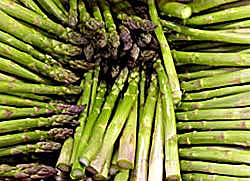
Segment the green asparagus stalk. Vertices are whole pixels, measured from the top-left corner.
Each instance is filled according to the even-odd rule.
[[[129,179],[129,170],[123,170],[121,171],[115,176],[114,181],[128,181]]]
[[[20,2],[26,7],[29,9],[33,10],[35,12],[41,16],[45,18],[47,18],[46,14],[42,11],[38,5],[33,1],[35,0],[17,0]]]
[[[193,12],[196,13],[200,13],[198,12],[202,11],[212,8],[228,3],[230,3],[235,2],[240,0],[197,0],[195,1],[194,1],[188,4],[192,9]]]
[[[234,2],[221,5],[210,9],[206,11],[206,13],[218,11],[228,9],[235,7],[250,5],[250,2],[247,0],[242,0]]]
[[[117,164],[118,153],[118,149],[116,149],[112,152],[114,152],[112,156],[111,164],[109,172],[109,175],[112,176],[116,175],[119,171],[120,170],[121,170]]]
[[[208,27],[211,29],[223,30],[226,29],[234,29],[245,28],[249,28],[250,26],[250,20],[241,20],[243,21],[235,22],[234,22],[223,24],[211,26]]]
[[[164,158],[164,126],[162,106],[161,98],[161,94],[159,94],[157,102],[155,118],[154,126],[154,130],[153,135],[151,148],[150,152],[149,163],[148,181],[161,180],[163,180],[163,172],[164,168],[163,164]]]
[[[107,129],[103,139],[102,145],[98,153],[94,159],[90,164],[91,169],[93,169],[96,173],[100,173],[103,168],[104,165],[110,151],[112,151],[112,148],[116,141],[125,123],[132,108],[136,103],[137,96],[138,92],[139,74],[136,69],[131,72],[131,73],[128,79],[129,86],[125,93],[123,98],[119,103],[117,107],[116,111]]]
[[[21,80],[15,77],[8,75],[4,74],[0,72],[0,81],[15,82],[23,82]]]
[[[149,0],[148,3],[149,9],[149,13],[152,21],[158,26],[155,30],[155,33],[159,42],[161,49],[162,56],[163,58],[163,62],[165,70],[167,73],[168,77],[172,77],[169,80],[169,82],[171,89],[174,102],[176,104],[181,100],[181,96],[182,94],[180,88],[178,77],[174,66],[174,62],[172,58],[169,46],[164,34],[157,11],[156,6],[154,0]]]
[[[44,102],[52,101],[52,98],[47,96],[34,94],[32,93],[22,93],[12,92],[8,92],[5,94],[16,96],[21,98],[25,98]]]
[[[74,120],[74,116],[66,115],[55,115],[47,118],[43,117],[35,118],[28,118],[12,120],[5,121],[1,121],[0,124],[0,133],[6,133],[16,131],[16,130],[21,131],[25,131],[25,130],[37,128],[42,127],[48,127],[57,126],[70,125],[75,126],[77,123],[78,122]]]
[[[61,22],[66,25],[68,25],[69,21],[68,23],[68,15],[64,14],[64,13],[54,2],[54,0],[38,0],[38,2],[43,8],[45,10],[51,15]]]
[[[68,12],[65,8],[62,2],[60,1],[62,0],[53,0],[54,4],[56,4],[58,8],[62,11],[63,11],[63,13],[67,16],[68,16]],[[69,2],[68,1],[68,3],[69,3]]]
[[[208,88],[223,87],[221,86],[235,85],[243,83],[247,83],[250,81],[248,75],[250,69],[244,69],[240,70],[223,74],[197,79],[184,82],[186,81],[184,81],[181,83],[182,89],[186,91],[199,90]]]
[[[210,144],[219,145],[235,145],[247,147],[249,146],[249,131],[240,131],[234,130],[232,131],[209,131],[195,132],[180,134],[179,137],[179,144],[182,145],[206,145]]]
[[[12,166],[5,164],[0,165],[0,179],[9,180],[9,179],[13,180],[31,180],[38,179],[40,180],[45,179],[52,176],[56,174],[56,170],[52,167],[50,166],[44,165],[37,163],[30,163],[28,164],[19,164],[15,166]]]
[[[73,146],[73,141],[74,141],[72,137],[68,137],[70,138],[67,138],[63,144],[62,148],[57,161],[56,166],[58,169],[64,172],[69,172],[70,170],[70,162]]]
[[[91,113],[93,108],[93,106],[95,102],[97,92],[99,76],[100,72],[100,66],[96,66],[93,74],[92,88],[90,89],[92,89],[91,94],[89,108],[89,113]]]
[[[136,135],[137,129],[138,109],[138,102],[137,99],[131,111],[120,139],[119,141],[119,145],[117,163],[120,168],[127,169],[132,169],[134,168],[134,164],[136,151]]]
[[[231,176],[248,177],[250,176],[249,172],[250,170],[250,166],[246,165],[236,165],[228,164],[216,163],[200,161],[195,161],[181,160],[180,163],[182,171],[189,171],[200,172],[213,173],[218,174]]]
[[[197,180],[212,181],[230,181],[228,180],[233,181],[248,181],[249,179],[249,177],[246,178],[242,177],[236,177],[226,176],[211,174],[204,174],[192,172],[191,173],[187,173],[183,174],[182,173],[183,181],[193,181]]]
[[[249,130],[250,128],[249,126],[250,124],[249,120],[237,120],[227,121],[229,120],[223,121],[218,121],[214,120],[216,121],[209,121],[191,122],[178,122],[177,125],[177,129],[181,131],[182,130],[220,130]]]
[[[150,148],[150,144],[151,130],[154,117],[155,108],[158,91],[157,88],[157,80],[155,75],[152,75],[149,89],[148,90],[148,94],[142,114],[140,118],[139,119],[139,128],[137,146],[136,154],[135,167],[133,172],[133,176],[131,179],[131,181],[143,180],[147,180],[148,178],[148,160]]]
[[[203,91],[199,92],[189,93],[184,94],[183,100],[197,100],[208,99],[210,98],[223,96],[228,95],[240,93],[249,91],[250,85],[239,85],[241,86],[237,86],[225,87],[211,90]]]
[[[23,143],[39,141],[42,141],[48,139],[59,140],[63,140],[72,135],[73,131],[72,129],[64,128],[54,128],[48,131],[35,130],[35,131],[19,133],[6,135],[0,136],[0,147],[4,147],[18,144]]]
[[[48,94],[59,95],[72,94],[76,95],[80,94],[82,90],[81,89],[79,86],[67,86],[69,87],[61,86],[56,86],[41,84],[37,84],[18,82],[12,82],[0,81],[0,92],[4,93],[7,92],[29,93],[40,94]]]
[[[14,156],[20,154],[24,154],[22,155],[33,153],[48,153],[56,151],[60,149],[61,148],[61,144],[56,142],[48,141],[46,142],[38,142],[34,144],[19,145],[10,147],[2,148],[0,150],[0,157],[10,156]]]
[[[145,102],[145,94],[146,90],[145,92],[146,86],[146,74],[145,70],[142,70],[140,73],[140,81],[139,85],[140,89],[139,94],[139,116],[141,116],[141,114],[143,111],[144,106]]]
[[[166,28],[177,32],[180,33],[180,36],[184,36],[183,40],[202,40],[217,41],[230,43],[245,44],[249,44],[249,38],[248,34],[244,34],[234,33],[219,31],[203,30],[192,28],[186,26],[180,25],[176,23],[165,20],[161,20],[161,23],[163,27],[167,27]]]
[[[179,153],[181,158],[188,159],[204,161],[219,162],[242,164],[249,164],[250,160],[249,159],[249,155],[250,151],[246,149],[237,148],[233,148],[221,146],[195,146],[197,147],[193,147],[183,148],[179,149]]]
[[[249,18],[249,14],[248,13],[250,9],[250,5],[246,5],[246,6],[235,7],[219,11],[206,14],[202,15],[195,16],[191,18],[186,21],[187,24],[196,25],[204,25],[218,23],[223,22],[236,20],[240,19]]]
[[[169,180],[181,180],[179,164],[178,150],[178,146],[176,130],[176,121],[173,102],[171,95],[171,91],[169,83],[168,85],[169,80],[165,72],[160,59],[158,59],[154,65],[155,68],[158,76],[158,80],[160,88],[160,91],[162,95],[162,99],[163,119],[165,120],[163,124],[165,128],[164,132],[165,134],[165,169],[166,179]]]
[[[5,20],[0,22],[0,29],[26,42],[45,51],[46,52],[52,53],[56,53],[62,55],[74,56],[77,55],[81,54],[82,50],[78,47],[70,44],[66,44],[53,39],[49,38],[38,31],[35,30],[19,22],[2,11],[0,9],[0,18]],[[28,34],[30,36],[25,36]]]
[[[36,26],[65,40],[74,44],[86,44],[87,40],[80,34],[69,28],[65,28],[61,25],[54,22],[48,18],[43,17],[36,13],[16,3],[13,3],[12,0],[4,0],[0,2],[0,9],[10,15],[16,18],[31,24],[32,25]]]
[[[109,120],[116,101],[122,89],[123,89],[124,83],[127,79],[128,71],[127,69],[123,69],[119,76],[112,87],[111,92],[107,95],[106,100],[104,104],[100,114],[97,119],[92,131],[91,135],[89,138],[89,142],[88,144],[83,151],[81,157],[79,158],[81,163],[87,166],[89,165],[90,161],[92,161],[98,152],[102,144],[103,137]]]
[[[77,10],[78,6],[77,8],[78,3],[77,0],[69,0],[69,7],[70,5],[69,14],[69,18],[68,16],[69,20],[68,21],[70,26],[73,27],[75,27],[77,25],[78,21],[78,12]]]
[[[177,2],[169,2],[164,0],[160,0],[158,3],[159,10],[160,10],[163,15],[167,15],[171,17],[175,17],[183,19],[185,19],[189,18],[192,14],[192,10],[190,6],[186,4],[184,4]]]

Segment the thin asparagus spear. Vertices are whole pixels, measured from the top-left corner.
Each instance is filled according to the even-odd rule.
[[[56,166],[58,169],[64,172],[69,172],[70,170],[70,162],[73,146],[73,141],[74,141],[72,137],[68,137],[70,138],[67,138],[63,144],[62,148],[57,161]]]
[[[226,176],[211,174],[204,174],[192,172],[190,173],[186,173],[182,174],[183,180],[184,181],[194,181],[198,180],[211,181],[230,181],[228,180],[233,181],[248,181],[249,179],[249,177],[246,178],[242,177],[236,177]]]
[[[54,4],[56,4],[58,8],[62,11],[63,11],[63,12],[67,17],[68,13],[68,12],[63,5],[64,4],[60,1],[62,0],[53,0],[54,2]]]
[[[180,163],[182,171],[190,171],[199,172],[212,173],[225,175],[232,176],[236,176],[249,177],[250,175],[250,166],[246,165],[235,165],[227,164],[215,163],[200,161],[195,161],[181,160]]]
[[[240,93],[249,91],[250,85],[239,85],[241,86],[237,86],[225,87],[211,90],[203,91],[199,92],[189,93],[184,94],[183,100],[197,100],[208,99],[210,98],[223,96],[228,95]]]
[[[169,2],[162,0],[160,0],[158,3],[159,10],[160,10],[163,15],[167,15],[171,17],[175,17],[183,19],[185,19],[189,18],[192,14],[192,10],[190,6],[186,4],[184,4],[177,2]]]
[[[121,171],[115,176],[114,181],[128,181],[129,179],[129,170],[123,170]]]
[[[90,89],[92,89],[91,93],[90,102],[89,109],[89,113],[91,113],[93,108],[93,106],[95,102],[97,91],[99,77],[100,71],[100,66],[96,66],[93,74],[92,88]]]
[[[250,151],[246,149],[236,148],[227,147],[221,146],[195,146],[197,147],[180,148],[179,150],[179,154],[181,158],[188,159],[205,161],[233,163],[242,164],[248,164],[250,163],[249,156]]]
[[[146,86],[146,74],[145,70],[142,70],[140,73],[140,80],[139,87],[140,85],[139,98],[139,104],[140,102],[139,107],[140,105],[139,110],[139,116],[141,116],[141,114],[143,111],[144,106],[145,102],[145,94],[146,90],[145,92]]]
[[[104,165],[110,151],[112,151],[112,148],[118,137],[124,125],[133,106],[136,102],[138,91],[139,74],[136,69],[131,72],[131,73],[128,79],[129,86],[125,93],[123,98],[119,103],[117,107],[117,109],[107,129],[103,139],[102,146],[93,161],[91,161],[90,166],[96,173],[100,173],[103,168],[103,164]]]
[[[209,131],[195,132],[180,134],[178,138],[180,140],[178,140],[180,145],[212,145],[210,144],[217,145],[235,145],[247,147],[249,146],[249,131],[244,131],[240,130],[240,131],[235,130],[233,131]]]
[[[4,147],[18,144],[23,143],[31,142],[36,141],[42,141],[48,139],[58,140],[62,139],[63,140],[72,135],[73,131],[72,129],[64,128],[54,128],[48,131],[35,130],[35,131],[19,133],[6,135],[0,136],[0,147]]]
[[[25,25],[24,25],[13,18],[9,16],[2,11],[0,9],[0,19],[4,19],[5,20],[0,22],[0,29],[26,42],[47,52],[52,53],[56,53],[62,55],[74,56],[77,55],[81,54],[82,50],[78,47],[70,44],[66,44],[53,39],[49,38],[38,31],[35,30]],[[29,36],[26,35],[28,34]]]
[[[250,17],[249,15],[250,5],[246,5],[246,6],[235,7],[219,11],[206,14],[202,15],[195,16],[191,18],[186,21],[187,24],[196,25],[203,25],[212,24],[216,23],[229,21],[241,19]]]
[[[167,73],[168,77],[172,77],[169,79],[169,83],[171,88],[173,99],[176,105],[181,99],[181,95],[182,95],[180,88],[178,77],[174,66],[174,62],[172,58],[169,46],[164,34],[157,11],[156,6],[154,0],[149,0],[148,3],[149,9],[149,13],[152,21],[158,26],[155,30],[155,33],[159,42],[161,48],[161,52],[163,57],[163,62],[165,70]]]
[[[56,170],[52,167],[50,166],[44,165],[37,163],[31,163],[27,164],[19,164],[15,166],[12,166],[5,164],[0,165],[0,179],[4,179],[24,180],[45,179],[56,174]]]
[[[120,169],[117,164],[118,153],[118,149],[116,149],[112,152],[114,152],[112,157],[111,164],[109,171],[110,176],[112,176],[116,175],[119,171]]]
[[[15,82],[22,82],[22,81],[15,77],[8,75],[4,74],[0,72],[0,81]]]
[[[42,11],[38,5],[32,0],[17,0],[19,1],[23,4],[26,5],[24,6],[32,10],[38,14],[45,18],[47,18],[46,14]]]
[[[35,84],[19,82],[12,82],[0,81],[0,92],[4,93],[7,92],[14,92],[25,93],[44,94],[65,95],[66,94],[73,94],[77,95],[81,93],[82,89],[78,86],[67,86],[69,87],[61,86],[56,86],[41,84]]]
[[[235,85],[243,83],[247,83],[250,81],[249,78],[249,71],[250,69],[244,69],[240,70],[223,74],[213,76],[209,77],[202,78],[189,81],[186,82],[184,81],[181,83],[182,89],[186,91],[199,90],[208,88],[212,88],[225,86],[230,85]]]
[[[189,130],[205,130],[203,131],[210,130],[250,130],[250,121],[248,120],[235,120],[229,121],[231,120],[222,121],[218,121],[214,120],[216,121],[208,121],[190,122],[178,122],[177,124],[177,128],[179,131],[184,130],[188,131]]]
[[[150,148],[150,144],[151,130],[154,117],[155,108],[158,91],[157,86],[157,80],[155,75],[152,75],[149,89],[148,90],[148,94],[143,111],[142,115],[139,119],[139,128],[137,146],[136,154],[135,167],[133,172],[133,176],[131,179],[131,181],[147,180],[148,176],[148,160]]]
[[[235,2],[240,0],[196,0],[188,4],[192,9],[193,12],[196,13],[200,13],[198,12],[202,11],[212,8],[228,3],[230,3]]]
[[[66,25],[68,25],[68,17],[67,19],[68,15],[67,14],[63,14],[65,13],[55,4],[53,0],[38,0],[38,2],[43,8],[45,10],[51,15],[61,22]]]
[[[128,73],[128,69],[123,69],[119,76],[112,87],[111,91],[107,96],[101,112],[97,119],[94,127],[93,128],[92,133],[89,139],[89,144],[87,145],[82,153],[81,157],[79,158],[81,163],[87,166],[88,166],[91,160],[95,157],[99,150],[102,145],[102,142],[105,131],[109,120],[116,101],[119,95],[121,90],[123,89],[124,83],[126,81]]]
[[[41,101],[45,102],[52,101],[52,98],[47,96],[34,94],[32,93],[23,93],[11,92],[7,92],[6,94],[20,97],[21,98],[25,98],[34,100]]]
[[[30,129],[42,127],[48,127],[56,126],[71,125],[73,126],[77,124],[77,121],[74,120],[74,116],[66,115],[55,115],[47,118],[43,117],[35,118],[28,118],[12,120],[5,121],[1,121],[0,124],[0,133],[5,133],[12,132],[17,130],[20,131],[24,131]]]
[[[161,95],[162,94],[159,94],[157,102],[155,118],[154,126],[154,130],[153,135],[151,147],[149,161],[149,166],[148,181],[163,180],[163,175],[164,165],[163,166],[164,159],[164,124],[162,108]]]
[[[69,15],[68,19],[69,17],[68,23],[69,21],[69,26],[74,27],[77,25],[78,21],[78,12],[77,10],[78,6],[77,8],[78,3],[77,0],[69,0],[69,5],[70,7],[69,11]]]
[[[134,167],[135,156],[136,150],[136,138],[137,126],[138,112],[137,114],[138,108],[138,103],[137,99],[131,111],[127,121],[121,137],[119,141],[119,145],[117,162],[118,166],[124,169],[133,169]]]
[[[209,25],[209,28],[212,29],[222,30],[227,29],[234,29],[245,28],[249,28],[250,26],[250,20],[241,20],[243,21],[236,22],[232,22],[224,24],[216,25],[210,27]]]
[[[37,153],[48,153],[56,151],[60,149],[61,148],[61,144],[56,142],[48,141],[46,142],[38,142],[34,144],[19,145],[10,147],[2,148],[0,150],[0,157],[10,156],[14,156],[19,154],[26,155],[24,154]]]
[[[165,169],[166,179],[169,180],[179,180],[181,179],[179,163],[178,150],[178,144],[176,130],[176,121],[173,102],[171,92],[170,85],[168,84],[169,80],[166,75],[160,59],[158,59],[154,65],[155,68],[158,76],[158,80],[160,88],[160,91],[162,95],[162,99],[163,119],[165,120],[163,124],[165,128],[164,132],[165,134]]]

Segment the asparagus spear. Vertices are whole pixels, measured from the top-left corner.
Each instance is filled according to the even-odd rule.
[[[250,170],[250,166],[246,165],[233,165],[229,164],[215,163],[200,161],[195,161],[181,160],[180,164],[181,166],[182,171],[187,171],[202,172],[219,174],[223,175],[248,177],[250,176],[249,172]]]
[[[211,174],[204,174],[192,172],[193,173],[188,173],[182,174],[183,180],[186,181],[204,180],[207,181],[230,181],[228,180],[233,181],[248,181],[249,179],[249,177],[246,178],[242,177],[236,177],[226,176]]]
[[[6,179],[25,180],[44,179],[45,179],[56,174],[56,170],[52,167],[50,166],[44,165],[37,163],[30,163],[28,164],[19,164],[15,166],[12,166],[4,164],[0,165],[0,179]]]
[[[38,153],[48,153],[56,151],[60,149],[61,148],[61,144],[56,142],[48,141],[46,142],[38,142],[34,144],[19,145],[10,147],[2,148],[0,150],[0,157],[10,156],[14,156],[19,154],[23,154]]]
[[[149,89],[148,90],[148,94],[142,114],[140,118],[139,119],[139,126],[138,137],[136,154],[135,167],[133,172],[133,176],[131,179],[131,181],[143,180],[147,180],[148,176],[148,161],[150,145],[151,130],[154,117],[155,108],[158,91],[157,86],[157,80],[155,75],[152,75]]]
[[[68,23],[69,21],[69,26],[74,27],[77,25],[78,21],[78,14],[77,7],[78,3],[77,0],[69,0],[69,4],[70,8],[69,11],[69,15],[68,19],[69,17]]]
[[[102,142],[105,131],[110,117],[116,101],[119,95],[121,90],[123,89],[124,83],[127,79],[128,69],[124,68],[126,69],[123,69],[119,76],[116,80],[110,92],[107,96],[101,112],[97,119],[92,131],[91,135],[89,139],[89,143],[88,144],[83,151],[81,156],[79,159],[81,163],[85,165],[89,165],[90,161],[94,158],[102,145]]]
[[[137,111],[138,105],[137,107],[138,101],[136,100],[135,104],[132,109],[129,116],[124,129],[122,133],[121,137],[119,141],[119,145],[117,162],[118,166],[125,169],[132,169],[134,168],[134,164],[136,149],[136,141],[137,123],[137,119],[138,115]]]
[[[24,5],[26,5],[24,6],[32,10],[38,14],[45,18],[47,18],[46,14],[44,14],[44,13],[36,3],[32,0],[17,0],[20,2]]]
[[[203,131],[210,130],[249,130],[250,128],[249,126],[250,124],[249,120],[236,120],[228,121],[230,120],[222,121],[218,121],[214,120],[216,121],[208,121],[190,122],[178,122],[177,125],[177,129],[181,131],[182,130],[205,130]]]
[[[32,93],[23,93],[11,92],[7,92],[6,94],[20,97],[21,98],[25,98],[34,100],[41,101],[45,102],[52,101],[52,98],[47,96],[34,94]]]
[[[211,26],[208,27],[211,29],[216,29],[218,30],[223,29],[221,30],[228,29],[234,29],[245,28],[249,28],[250,26],[250,20],[241,20],[243,21],[234,22],[223,24]]]
[[[63,12],[67,17],[68,13],[63,4],[61,1],[62,0],[53,0],[54,4],[56,4],[58,8],[62,11],[63,11]],[[68,3],[69,3],[69,2],[68,1]]]
[[[37,84],[18,82],[12,82],[0,81],[0,92],[4,93],[7,92],[14,92],[25,93],[44,94],[63,95],[67,94],[71,94],[76,95],[80,94],[82,90],[81,89],[79,86],[67,86],[69,87],[61,86],[56,86],[41,84]]]
[[[125,93],[123,98],[119,103],[117,107],[116,111],[107,129],[103,139],[102,145],[98,153],[93,161],[91,161],[90,166],[96,173],[100,173],[103,168],[103,164],[104,165],[110,151],[112,151],[112,148],[118,137],[124,125],[133,106],[136,102],[138,90],[139,75],[136,69],[131,72],[131,73],[128,79],[129,86]]]
[[[161,180],[163,180],[163,173],[164,165],[163,167],[164,153],[164,122],[163,118],[162,109],[161,94],[159,94],[157,102],[155,118],[154,126],[154,130],[153,135],[151,148],[150,153],[149,162],[149,166],[148,181]]]
[[[200,13],[198,12],[203,11],[208,9],[213,8],[217,6],[223,5],[223,4],[235,2],[240,0],[197,0],[195,1],[194,1],[188,4],[192,9],[193,12],[196,13]]]
[[[216,23],[229,21],[236,20],[240,19],[249,18],[249,13],[248,13],[250,9],[250,5],[246,5],[246,6],[235,7],[219,11],[206,14],[202,15],[195,16],[191,18],[186,21],[187,24],[196,25],[203,25],[212,24]]]
[[[174,102],[176,105],[181,99],[181,92],[178,78],[174,65],[169,46],[167,41],[164,35],[160,21],[155,4],[154,0],[149,0],[148,3],[149,9],[149,13],[152,20],[158,27],[155,29],[155,33],[159,42],[161,49],[163,60],[164,67],[166,72],[167,72],[168,77],[172,77],[169,80],[169,82],[171,89]]]
[[[22,81],[15,77],[8,75],[4,74],[0,72],[0,81],[15,82],[22,82]]]
[[[0,133],[5,133],[12,132],[17,130],[20,131],[24,131],[30,129],[42,127],[49,127],[47,128],[54,126],[61,126],[69,124],[69,125],[74,126],[78,123],[74,120],[74,116],[66,115],[55,115],[47,118],[43,117],[35,118],[28,118],[12,120],[5,121],[1,121],[0,124]]]
[[[112,156],[111,165],[110,164],[109,174],[110,176],[114,176],[115,175],[121,170],[117,164],[118,153],[118,149],[116,149],[112,152],[114,152]]]
[[[188,18],[192,15],[192,11],[191,6],[177,2],[168,2],[164,0],[160,0],[158,3],[159,10],[161,11],[163,15],[167,15],[171,17],[175,17],[183,19],[187,19]]]
[[[58,169],[64,172],[69,172],[70,170],[70,162],[72,151],[73,145],[73,141],[74,141],[72,137],[68,137],[70,138],[67,138],[63,144],[62,148],[57,161],[56,166]]]
[[[178,36],[184,36],[183,40],[202,40],[217,41],[230,43],[245,44],[249,44],[249,35],[247,34],[240,34],[220,31],[202,30],[194,28],[191,28],[186,26],[180,25],[176,23],[161,19],[161,23],[163,27],[167,27],[166,28],[177,32],[181,34]]]
[[[19,22],[2,11],[0,9],[0,18],[5,20],[0,22],[0,29],[26,42],[47,52],[52,53],[56,53],[62,55],[74,56],[77,55],[81,54],[82,50],[78,47],[70,44],[66,44],[53,39],[49,38],[38,31],[35,30]],[[29,36],[26,35],[28,34]]]
[[[181,158],[188,159],[205,161],[218,162],[234,163],[239,164],[249,164],[250,160],[249,159],[249,155],[250,151],[246,149],[236,148],[227,147],[221,146],[197,146],[195,147],[182,148],[178,150]]]
[[[129,170],[123,170],[121,171],[115,176],[114,181],[128,181],[129,179]]]
[[[25,8],[20,5],[16,3],[13,3],[12,0],[4,0],[0,2],[0,9],[10,15],[16,18],[36,26],[49,32],[65,40],[74,44],[84,44],[88,43],[84,36],[80,34],[69,28],[65,28],[61,25],[54,22],[48,18],[43,17],[29,9]]]
[[[171,91],[169,83],[168,85],[169,80],[166,75],[160,59],[158,59],[154,65],[155,68],[158,76],[158,80],[162,97],[162,99],[163,119],[165,120],[163,124],[165,128],[164,133],[165,131],[165,169],[166,179],[169,180],[173,179],[174,180],[181,180],[179,164],[178,151],[178,147],[176,129],[176,121],[173,102],[171,95]]]

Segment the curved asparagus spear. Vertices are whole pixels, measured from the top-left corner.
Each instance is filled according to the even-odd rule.
[[[4,164],[0,165],[0,179],[8,179],[27,180],[41,179],[45,179],[56,174],[56,170],[53,167],[44,165],[37,163],[31,163],[27,164],[21,164],[14,166],[12,166]]]
[[[93,161],[91,161],[90,166],[96,173],[100,173],[110,152],[111,151],[124,125],[133,106],[136,102],[138,92],[139,74],[137,70],[133,70],[128,78],[128,84],[129,82],[128,88],[124,94],[124,95],[123,99],[119,102],[115,113],[105,133],[105,135],[103,139],[102,145],[98,153]]]
[[[250,162],[249,156],[250,152],[249,150],[245,149],[220,146],[195,146],[197,147],[181,148],[179,150],[179,156],[185,159],[199,160],[203,161],[222,162],[230,163],[245,164],[249,164]]]
[[[148,90],[148,94],[143,111],[142,115],[139,119],[139,126],[138,137],[136,154],[135,167],[133,172],[133,176],[131,179],[132,181],[147,180],[148,176],[148,159],[150,148],[150,144],[151,130],[154,117],[155,108],[157,97],[158,92],[157,85],[157,80],[155,75],[152,75],[149,89]]]
[[[218,174],[231,176],[248,177],[250,176],[250,166],[246,165],[239,165],[225,164],[208,162],[200,161],[195,161],[181,160],[180,163],[182,171],[191,171],[198,172],[213,173]]]
[[[186,173],[182,174],[182,177],[183,181],[193,181],[197,180],[212,181],[230,181],[228,180],[233,181],[248,181],[249,179],[249,177],[236,177],[226,176],[211,174],[204,174],[192,172],[190,173]]]
[[[0,157],[10,156],[14,156],[20,154],[24,154],[22,155],[33,153],[48,153],[56,151],[60,149],[61,148],[61,144],[56,142],[48,141],[46,142],[38,142],[34,144],[19,145],[10,147],[2,148],[0,148]]]
[[[155,30],[155,33],[159,42],[161,49],[162,56],[163,58],[163,62],[165,70],[166,71],[169,78],[169,82],[171,89],[172,94],[174,102],[176,105],[181,99],[182,92],[181,94],[181,92],[178,78],[174,64],[174,63],[170,50],[169,46],[164,34],[157,11],[156,6],[154,0],[149,0],[148,3],[149,9],[149,13],[152,21],[158,26]]]
[[[77,55],[81,54],[82,50],[82,49],[76,46],[70,44],[66,44],[53,39],[49,38],[38,31],[34,30],[29,27],[24,25],[13,18],[6,14],[2,11],[0,9],[0,19],[4,19],[5,20],[0,22],[0,29],[32,45],[33,45],[38,48],[50,53],[56,53],[62,55],[74,56]],[[25,36],[28,34],[30,36]]]
[[[69,28],[65,28],[61,25],[54,22],[48,18],[45,18],[26,8],[22,7],[22,6],[12,2],[12,0],[4,0],[0,2],[0,9],[10,15],[16,18],[31,24],[47,31],[71,43],[76,44],[87,44],[88,42],[81,34]]]
[[[35,0],[17,0],[20,2],[24,5],[26,5],[24,6],[32,10],[43,17],[47,18],[47,15],[45,14],[44,13],[40,8],[34,1]]]
[[[69,11],[69,15],[68,19],[69,17],[68,23],[69,21],[69,26],[74,27],[77,25],[78,21],[78,14],[77,7],[78,9],[77,5],[78,7],[78,1],[76,0],[69,0],[69,8],[70,6]]]

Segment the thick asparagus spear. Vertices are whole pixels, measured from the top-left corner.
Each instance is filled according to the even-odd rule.
[[[121,137],[119,141],[119,145],[117,162],[118,166],[125,169],[133,169],[134,167],[135,156],[136,150],[136,135],[137,129],[138,109],[138,102],[137,99],[131,111],[127,121]]]
[[[74,141],[72,137],[68,137],[70,138],[67,138],[63,144],[62,148],[57,161],[56,166],[58,169],[64,172],[69,172],[70,170],[70,162],[73,146],[73,141]]]
[[[77,25],[78,21],[78,13],[77,9],[78,1],[76,0],[69,0],[69,4],[70,8],[69,11],[69,15],[68,19],[69,17],[68,23],[69,21],[69,26],[74,27]]]
[[[128,181],[129,179],[129,170],[123,170],[121,171],[115,176],[114,181]]]
[[[169,83],[171,88],[173,99],[176,105],[181,99],[181,95],[182,95],[180,88],[178,77],[174,66],[174,62],[172,58],[169,46],[164,34],[157,11],[156,6],[154,0],[149,0],[148,3],[149,9],[149,13],[152,21],[158,26],[155,30],[155,33],[159,42],[161,49],[163,60],[164,67],[166,71],[169,78]]]
[[[228,120],[222,121],[218,121],[214,120],[216,121],[202,121],[196,122],[198,121],[192,122],[178,122],[177,124],[177,128],[179,131],[184,130],[205,130],[203,131],[210,130],[250,130],[250,121],[248,120],[234,120],[230,121]]]
[[[56,170],[52,167],[50,166],[44,165],[37,163],[30,163],[28,164],[19,164],[15,166],[12,166],[4,164],[0,165],[0,179],[24,180],[45,179],[56,174]]]
[[[186,21],[187,24],[196,25],[203,25],[212,24],[216,23],[229,21],[241,19],[248,18],[250,17],[249,13],[248,13],[250,9],[250,5],[246,5],[246,6],[235,7],[219,11],[206,14],[202,15],[195,16],[191,18]]]
[[[40,8],[34,1],[35,0],[17,0],[20,2],[26,7],[32,10],[38,14],[45,18],[47,18],[46,14],[44,14],[44,13]]]
[[[112,87],[111,91],[107,96],[101,112],[97,119],[94,127],[93,128],[91,135],[89,139],[89,143],[85,148],[80,158],[80,162],[85,165],[89,165],[90,161],[95,157],[99,150],[102,145],[102,142],[105,131],[109,120],[116,101],[119,95],[121,90],[123,89],[124,83],[127,79],[128,71],[127,69],[123,69],[119,76]]]
[[[54,22],[48,18],[45,18],[26,8],[22,7],[22,6],[12,2],[12,0],[4,0],[0,2],[0,9],[10,15],[16,18],[31,24],[47,31],[65,40],[74,44],[86,44],[87,40],[79,33],[69,28],[65,28],[61,25]]]
[[[19,154],[23,154],[38,153],[48,153],[56,151],[60,149],[61,148],[61,144],[56,142],[48,141],[46,142],[38,142],[33,144],[19,145],[10,147],[2,148],[0,150],[0,157],[10,156],[14,156]]]
[[[183,181],[194,181],[198,180],[211,181],[230,181],[228,180],[233,181],[248,181],[249,179],[249,177],[245,178],[247,177],[236,177],[226,176],[211,174],[204,174],[192,172],[190,173],[186,173],[182,174]]]
[[[158,76],[158,80],[162,97],[163,119],[165,120],[163,124],[165,128],[164,130],[165,136],[165,169],[166,179],[169,180],[173,179],[174,180],[181,180],[180,171],[178,153],[178,146],[176,130],[176,121],[173,102],[171,92],[170,86],[168,83],[170,78],[168,79],[163,67],[161,64],[161,60],[159,58],[154,65],[155,68]]]
[[[128,79],[129,86],[124,95],[123,99],[119,102],[115,113],[108,127],[107,128],[105,135],[103,139],[102,146],[99,151],[95,158],[90,164],[90,166],[95,172],[100,173],[103,168],[103,164],[104,165],[110,151],[112,151],[112,148],[116,141],[125,123],[132,108],[136,103],[136,102],[138,91],[139,73],[138,75],[137,69],[133,69]]]
[[[47,118],[43,117],[37,118],[28,118],[12,120],[5,121],[1,121],[0,124],[0,133],[6,133],[16,131],[16,130],[21,131],[25,131],[25,130],[37,128],[42,127],[48,127],[56,126],[71,125],[73,126],[77,124],[77,121],[74,120],[74,116],[66,115],[55,115]]]
[[[70,44],[66,44],[53,39],[49,38],[38,31],[35,30],[19,22],[2,11],[0,9],[0,19],[4,19],[5,20],[0,22],[0,29],[26,42],[47,52],[52,53],[56,53],[62,55],[74,56],[77,55],[81,54],[82,50],[82,49],[76,46]],[[26,35],[28,34],[29,36]]]
[[[136,154],[135,167],[133,172],[133,176],[131,179],[131,181],[147,180],[148,176],[148,161],[149,157],[150,145],[151,130],[154,117],[155,108],[157,97],[158,92],[157,85],[157,80],[155,75],[152,75],[149,89],[148,90],[148,94],[143,111],[142,115],[139,119],[139,128],[137,146]]]
[[[243,164],[249,164],[250,162],[249,155],[250,151],[246,149],[236,148],[227,147],[221,146],[195,146],[197,147],[180,148],[179,151],[180,157],[184,158],[185,159],[199,160],[203,161],[220,162],[232,163]]]
[[[151,147],[149,161],[149,166],[148,181],[161,180],[163,180],[163,176],[164,164],[163,166],[164,158],[164,124],[162,108],[161,95],[162,94],[159,94],[157,102],[157,104],[155,116],[154,129]]]
[[[182,171],[191,171],[198,172],[213,173],[218,174],[231,176],[248,177],[250,176],[250,166],[246,165],[236,165],[228,164],[216,163],[200,161],[195,161],[181,160],[180,163]]]

